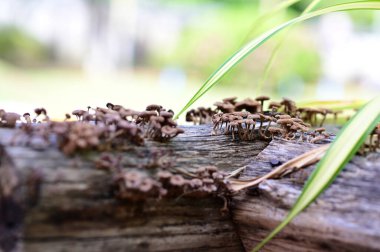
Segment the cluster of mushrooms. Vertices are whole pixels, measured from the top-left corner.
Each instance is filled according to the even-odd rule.
[[[361,147],[359,150],[359,153],[363,155],[364,155],[371,152],[375,152],[375,151],[380,149],[380,122],[373,130],[370,134],[368,139],[367,140]]]
[[[343,111],[335,111],[325,108],[317,108],[297,107],[295,102],[287,98],[283,98],[282,102],[270,102],[268,106],[268,110],[263,110],[264,102],[271,99],[267,96],[259,96],[254,99],[248,98],[241,101],[236,101],[237,97],[226,98],[219,102],[214,103],[215,109],[200,107],[197,109],[193,109],[187,112],[186,117],[186,121],[196,124],[207,124],[212,122],[212,117],[218,113],[228,113],[244,111],[252,113],[261,113],[267,115],[273,114],[274,112],[278,112],[295,117],[301,118],[304,122],[309,124],[314,127],[322,127],[328,115],[333,115],[335,123],[339,115]]]
[[[278,138],[292,140],[306,141],[312,143],[318,143],[330,140],[330,136],[323,127],[327,117],[330,116],[333,120],[333,124],[337,124],[338,116],[343,111],[335,111],[325,108],[318,108],[298,107],[294,101],[286,98],[279,102],[272,101],[268,105],[268,109],[264,111],[264,102],[271,99],[267,96],[259,96],[254,99],[248,98],[241,101],[237,101],[237,97],[226,98],[219,102],[214,103],[215,109],[201,107],[197,109],[193,109],[187,112],[186,117],[186,121],[196,124],[208,124],[212,123],[214,125],[212,133],[214,135],[220,133],[231,135],[233,140],[256,140],[254,139],[267,140]],[[379,148],[380,128],[379,124],[373,131],[367,143],[363,145],[362,152],[373,151]]]
[[[329,139],[330,135],[326,133],[324,128],[320,127],[313,130],[309,130],[312,126],[311,122],[317,123],[316,118],[319,112],[323,117],[322,124],[330,110],[324,109],[315,109],[297,108],[296,103],[289,99],[284,98],[281,102],[269,102],[268,110],[264,110],[264,102],[270,99],[268,96],[258,96],[255,100],[248,98],[241,101],[236,101],[236,97],[227,98],[220,102],[213,104],[216,106],[215,113],[210,117],[213,124],[213,134],[223,133],[232,136],[232,140],[254,140],[258,139],[263,140],[268,140],[276,138],[291,140],[307,141],[313,143],[315,143]]]
[[[30,113],[26,113],[21,117],[19,114],[7,112],[0,110],[0,127],[6,127],[15,128],[20,121],[20,127],[25,134],[15,134],[13,142],[19,144],[27,145],[37,149],[44,149],[51,145],[56,143],[65,154],[70,155],[78,151],[91,150],[128,149],[131,144],[136,145],[143,145],[146,138],[156,141],[167,141],[176,136],[184,132],[182,128],[177,128],[177,124],[173,119],[174,114],[171,110],[167,111],[160,105],[149,105],[146,110],[141,112],[125,108],[120,105],[115,105],[108,103],[105,108],[98,107],[94,109],[88,106],[87,110],[75,110],[71,113],[78,119],[75,121],[71,120],[71,114],[66,114],[66,119],[62,122],[51,121],[48,116],[46,109],[42,108],[35,109],[35,116],[32,120]]]
[[[103,154],[96,162],[98,168],[108,170],[112,175],[113,192],[116,198],[131,201],[144,201],[148,199],[154,199],[184,197],[202,198],[212,195],[222,196],[229,192],[229,183],[226,177],[227,175],[219,170],[214,166],[207,166],[198,168],[194,173],[184,172],[182,173],[171,167],[156,167],[156,169],[129,169],[123,168],[121,158],[110,154]]]

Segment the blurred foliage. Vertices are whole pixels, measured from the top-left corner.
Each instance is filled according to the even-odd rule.
[[[46,48],[39,42],[31,36],[24,31],[18,28],[11,26],[8,26],[0,28],[0,59],[15,65],[24,66],[38,65],[45,61],[48,57],[48,52]]]
[[[358,11],[354,11],[346,12],[346,14],[350,16],[354,22],[356,26],[368,27],[368,26],[372,25],[375,19],[376,12],[372,11],[364,10],[360,10]],[[352,1],[348,0],[330,0],[328,1],[321,1],[319,5],[318,4],[318,8],[323,8],[338,4],[342,4],[347,3]],[[302,8],[306,7],[309,1],[302,1],[295,5],[295,8]],[[378,0],[373,0],[374,2],[378,2]]]
[[[182,33],[178,47],[174,49],[172,54],[163,55],[159,53],[153,56],[157,67],[164,65],[177,65],[183,67],[188,73],[197,73],[199,78],[206,79],[226,58],[247,42],[264,31],[299,14],[298,10],[290,8],[261,19],[259,17],[274,8],[273,3],[281,3],[281,1],[271,1],[272,4],[266,2],[260,5],[255,1],[215,1],[209,0],[201,3],[205,6],[209,3],[210,8],[197,17],[197,21],[188,24]],[[281,51],[278,58],[274,64],[272,73],[268,80],[274,87],[281,79],[298,74],[303,82],[314,82],[318,79],[320,66],[319,55],[308,30],[301,26],[287,39],[286,50]],[[265,64],[277,43],[276,38],[257,51],[255,55],[249,57],[241,65],[234,69],[222,82],[228,85],[250,85],[257,82],[262,76]],[[189,4],[201,4],[196,0],[185,0]],[[166,0],[162,2],[175,4],[175,1]]]

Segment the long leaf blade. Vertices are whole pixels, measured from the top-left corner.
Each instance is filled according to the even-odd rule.
[[[176,116],[176,119],[183,113],[197,100],[202,96],[211,88],[226,74],[236,65],[251,53],[273,36],[282,30],[292,25],[306,20],[315,17],[333,12],[353,10],[376,10],[380,9],[380,2],[362,1],[364,2],[357,2],[335,5],[306,14],[288,21],[272,29],[253,40],[239,50],[234,54],[217,69],[206,81],[196,93],[190,100],[181,110]]]
[[[334,180],[364,142],[367,136],[380,121],[380,95],[379,95],[363,107],[347,124],[330,147],[321,161],[320,161],[308,180],[301,194],[292,209],[282,223],[273,231],[259,244],[253,249],[253,252],[258,251],[278,233],[295,217],[312,203]]]
[[[259,81],[256,88],[256,93],[258,96],[261,92],[263,87],[267,80],[269,76],[270,70],[271,70],[276,57],[280,50],[280,49],[290,34],[290,30],[278,43],[273,50],[270,56],[268,61],[265,66],[263,76]],[[313,0],[304,10],[301,15],[307,14],[308,13],[314,9],[314,7],[318,5],[321,0]]]

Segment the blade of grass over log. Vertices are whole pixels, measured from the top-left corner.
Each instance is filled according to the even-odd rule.
[[[355,154],[364,142],[370,133],[380,121],[380,95],[379,95],[368,103],[349,121],[333,143],[331,145],[326,154],[318,164],[308,180],[301,194],[293,207],[283,222],[259,244],[253,249],[253,252],[258,251],[278,233],[294,218],[314,201],[334,180],[349,161]]]
[[[240,46],[240,47],[244,45],[249,39],[249,37],[253,34],[255,34],[257,28],[261,26],[262,22],[266,22],[265,21],[270,19],[271,17],[293,5],[296,3],[300,2],[302,0],[288,0],[283,2],[282,2],[267,12],[261,14],[255,19],[251,25],[252,28],[250,30],[245,37]]]
[[[358,100],[351,100],[353,101],[346,100],[348,101],[342,100],[326,100],[324,101],[315,101],[301,102],[297,102],[297,105],[301,107],[322,107],[331,109],[336,110],[358,109],[359,109],[368,101]]]
[[[376,10],[380,9],[380,2],[364,1],[362,2],[355,2],[336,5],[325,8],[315,11],[309,13],[293,19],[286,22],[266,32],[250,42],[243,47],[234,54],[217,69],[206,81],[196,93],[175,117],[176,120],[183,113],[196,101],[201,97],[211,88],[225,75],[236,65],[251,53],[273,36],[284,29],[294,24],[322,15],[334,12],[354,10]]]
[[[277,55],[287,38],[290,34],[289,30],[288,33],[283,37],[281,39],[272,51],[268,61],[266,65],[265,64],[264,72],[263,76],[259,81],[256,88],[256,95],[259,95],[262,91],[262,89],[267,80],[274,61],[277,56]],[[309,13],[311,11],[318,5],[321,0],[313,0],[304,10],[301,14],[302,15]]]

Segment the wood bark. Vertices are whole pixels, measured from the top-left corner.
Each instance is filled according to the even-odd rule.
[[[308,208],[297,217],[278,235],[261,250],[264,251],[380,251],[380,188],[379,184],[380,178],[380,153],[372,153],[365,157],[356,156],[344,169],[333,184]],[[246,250],[250,250],[276,227],[285,217],[295,202],[301,191],[305,181],[315,166],[315,165],[278,180],[267,180],[256,188],[245,191],[233,198],[233,216],[238,232]],[[283,141],[273,141],[260,154],[253,158],[242,176],[247,178],[264,174],[272,169],[270,162],[273,158],[285,162],[317,146],[312,144]]]
[[[10,214],[1,216],[10,223],[0,222],[0,242],[3,251],[115,251],[242,251],[243,247],[237,234],[230,216],[224,216],[220,211],[224,201],[218,198],[196,199],[151,200],[145,203],[122,202],[114,199],[110,194],[110,175],[104,171],[95,168],[94,163],[86,156],[66,157],[54,147],[41,152],[24,146],[12,146],[11,142],[15,140],[16,130],[0,129],[1,156],[0,177],[1,198],[8,202],[1,202],[0,208],[9,213],[18,213],[17,217]],[[164,149],[171,154],[175,167],[190,170],[206,165],[215,165],[226,172],[248,164],[248,157],[257,155],[268,143],[260,141],[256,144],[232,142],[224,136],[210,137],[211,128],[207,126],[185,127],[186,133],[168,143],[146,142],[145,146],[133,147],[128,151],[121,153],[126,160],[128,168],[134,168],[149,162],[149,151],[153,149]]]
[[[114,199],[110,194],[110,174],[96,168],[88,156],[67,157],[53,147],[41,152],[27,147],[10,145],[16,130],[0,129],[0,245],[3,251],[191,251],[249,251],[283,219],[299,195],[305,180],[314,167],[310,167],[278,180],[267,180],[258,187],[241,192],[233,196],[231,207],[231,216],[219,213],[224,201],[218,198],[198,199],[150,200],[144,203],[125,202]],[[364,157],[355,157],[327,191],[265,247],[262,251],[380,251],[380,188],[378,184],[380,177],[380,153],[374,153]],[[206,165],[217,165],[221,170],[230,171],[247,165],[241,179],[264,174],[272,169],[270,162],[273,158],[283,162],[320,145],[275,140],[270,143],[260,141],[250,142],[238,142],[225,135],[210,136],[211,126],[187,126],[184,134],[167,143],[147,142],[145,146],[135,147],[123,154],[129,167],[133,168],[149,161],[149,149],[165,149],[172,153],[175,167],[190,170]]]

